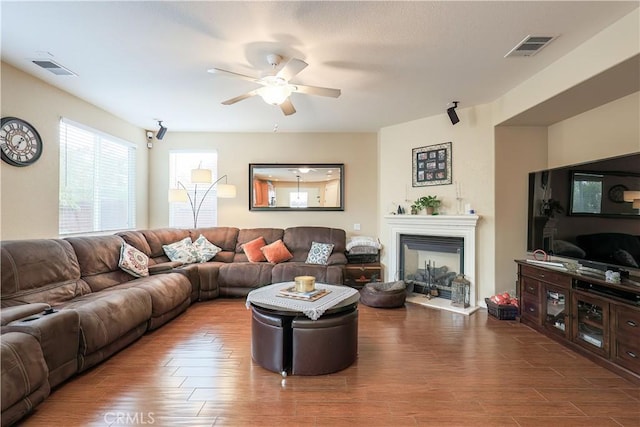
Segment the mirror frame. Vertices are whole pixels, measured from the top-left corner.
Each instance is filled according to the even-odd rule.
[[[344,190],[345,186],[344,163],[249,163],[249,211],[308,211],[312,212],[325,211],[344,211]],[[333,207],[308,207],[304,208],[286,207],[272,207],[254,206],[254,190],[253,188],[254,176],[256,169],[261,169],[265,168],[288,169],[302,168],[305,167],[316,169],[324,168],[336,169],[340,171],[339,188],[340,193],[339,198],[339,206]]]

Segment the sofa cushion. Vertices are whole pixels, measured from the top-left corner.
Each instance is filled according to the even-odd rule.
[[[243,250],[245,254],[250,262],[262,262],[267,260],[261,250],[262,247],[266,246],[265,238],[259,237],[255,239],[248,242],[243,245]]]
[[[149,275],[149,271],[148,266],[149,260],[148,256],[134,247],[124,242],[123,242],[121,247],[119,265],[122,270],[136,277],[144,277]]]
[[[261,250],[268,262],[276,264],[282,262],[290,260],[293,256],[286,247],[280,239],[272,243],[261,248]]]
[[[313,242],[322,242],[334,244],[333,251],[328,260],[328,265],[342,265],[348,263],[345,254],[346,238],[346,234],[344,230],[335,228],[302,226],[300,227],[292,227],[285,229],[284,233],[283,242],[294,256],[292,261],[301,262],[305,262],[307,258],[309,250]]]
[[[79,314],[80,324],[80,333],[79,354],[86,356],[95,352],[113,343],[126,334],[151,318],[152,310],[152,304],[150,294],[144,290],[133,287],[128,289],[107,290],[83,296],[64,304],[63,309],[73,309]]]
[[[121,247],[124,241],[121,237],[114,235],[107,235],[105,236],[93,236],[71,237],[65,239],[73,246],[79,262],[82,279],[88,284],[93,292],[97,292],[102,290],[135,279],[132,275],[120,269],[119,265]]]
[[[343,284],[343,265],[331,265],[327,266],[315,264],[309,264],[302,262],[294,262],[290,261],[274,265],[272,273],[272,283],[287,282],[294,281],[296,276],[312,276],[316,278],[316,283],[321,283],[339,285]]]
[[[164,252],[163,245],[167,245],[183,239],[186,237],[191,237],[190,230],[173,228],[159,228],[161,229],[145,230],[140,230],[146,241],[149,247],[150,252],[149,255],[155,262],[164,262],[169,261],[169,259]],[[131,243],[131,244],[139,249],[145,251],[141,248],[136,246],[135,244]]]
[[[198,254],[192,243],[191,238],[188,236],[178,241],[170,244],[163,245],[163,249],[165,253],[170,260],[175,262],[179,261],[185,264],[190,264],[198,261]]]
[[[1,295],[3,307],[28,303],[44,303],[55,305],[72,299],[78,296],[91,292],[90,288],[81,278],[79,261],[73,248],[67,241],[59,239],[31,239],[29,240],[3,241],[0,252]]]
[[[213,261],[222,262],[233,262],[236,251],[236,246],[239,232],[239,228],[229,227],[207,227],[207,228],[190,229],[190,236],[194,239],[201,235],[203,235],[207,240],[221,249],[221,251],[217,253],[213,259]]]
[[[312,244],[305,262],[310,264],[328,265],[328,260],[330,255],[333,250],[334,245],[330,243],[326,243],[312,242]]]
[[[193,246],[196,251],[197,255],[197,261],[200,263],[206,262],[214,258],[217,253],[221,251],[221,249],[209,241],[201,233],[198,238],[193,242]]]

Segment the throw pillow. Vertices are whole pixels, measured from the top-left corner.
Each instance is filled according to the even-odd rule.
[[[331,255],[334,245],[335,244],[324,243],[312,242],[312,244],[305,263],[312,264],[327,265],[330,254]]]
[[[127,243],[123,243],[121,247],[120,256],[118,266],[124,271],[135,277],[144,277],[149,275],[148,266],[149,259],[147,255]]]
[[[243,250],[247,257],[250,262],[262,262],[267,260],[264,255],[260,249],[265,246],[266,246],[266,242],[263,237],[259,237],[242,245]]]
[[[275,264],[290,260],[293,256],[282,241],[283,240],[279,239],[272,243],[261,248],[261,250],[268,262]]]
[[[197,255],[197,261],[200,263],[206,262],[214,258],[216,254],[223,250],[210,242],[201,234],[193,243],[193,247],[195,248]]]
[[[185,237],[185,238],[177,242],[167,245],[162,246],[164,251],[168,258],[172,261],[179,261],[185,264],[195,263],[198,259],[196,250],[194,247],[190,237]]]

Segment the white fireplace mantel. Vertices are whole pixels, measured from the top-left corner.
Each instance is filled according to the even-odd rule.
[[[460,237],[464,239],[464,272],[466,279],[471,282],[470,303],[472,307],[477,307],[476,258],[476,226],[480,217],[476,215],[386,215],[385,222],[389,230],[390,246],[388,264],[388,271],[391,279],[397,279],[399,274],[400,235],[416,235],[431,236]]]

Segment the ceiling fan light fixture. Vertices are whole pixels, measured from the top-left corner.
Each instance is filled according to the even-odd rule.
[[[292,93],[292,89],[287,85],[268,85],[264,86],[257,91],[258,93],[266,103],[273,105],[279,105],[283,103],[290,95]]]

